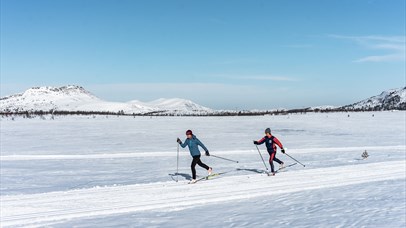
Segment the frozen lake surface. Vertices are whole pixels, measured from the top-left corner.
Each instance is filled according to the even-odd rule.
[[[406,112],[366,112],[362,113],[329,113],[277,116],[243,117],[153,117],[75,116],[40,119],[1,118],[1,178],[1,226],[97,227],[107,226],[158,227],[212,226],[217,227],[324,227],[329,226],[352,227],[405,227],[406,199],[405,172]],[[215,179],[192,185],[187,184],[190,174],[190,155],[186,149],[181,149],[179,182],[175,182],[177,138],[185,139],[184,132],[190,128],[208,148],[212,154],[240,161],[238,164],[211,157],[202,157],[203,161],[214,168],[214,172],[228,172]],[[287,149],[288,153],[307,166],[295,165],[272,177],[257,172],[265,168],[252,141],[262,138],[265,127],[270,127]],[[278,151],[277,156],[287,164],[295,162]],[[361,155],[366,149],[371,157],[362,161]],[[197,174],[204,177],[206,171],[198,167]],[[260,146],[263,156],[268,158],[265,148]]]

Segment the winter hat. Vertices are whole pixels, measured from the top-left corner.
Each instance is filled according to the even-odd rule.
[[[266,135],[267,133],[271,134],[271,129],[269,128],[268,127],[265,131]]]
[[[186,135],[193,135],[193,134],[192,130],[187,130],[186,133]]]

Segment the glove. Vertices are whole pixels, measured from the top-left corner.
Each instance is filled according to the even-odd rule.
[[[284,155],[285,153],[285,149],[283,148],[282,147],[281,151]]]
[[[205,154],[206,156],[210,156],[210,155],[209,151],[206,151]]]
[[[254,141],[252,142],[256,145],[258,145],[258,141]]]
[[[178,138],[177,137],[177,142],[180,144],[182,144],[182,141]]]

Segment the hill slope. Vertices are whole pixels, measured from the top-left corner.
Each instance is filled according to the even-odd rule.
[[[212,111],[210,109],[197,104],[189,100],[179,99],[160,99],[150,102],[130,101],[132,102],[109,102],[98,98],[80,86],[70,85],[72,86],[54,87],[33,87],[22,93],[0,98],[0,111],[5,112],[43,111],[47,112],[52,110],[57,111],[74,111],[97,112],[122,112],[126,114],[139,113],[158,112],[176,114],[189,114]]]
[[[374,96],[347,106],[343,106],[342,109],[349,110],[377,110],[381,111],[386,110],[406,110],[406,87],[398,89],[393,89],[382,92],[380,95]]]

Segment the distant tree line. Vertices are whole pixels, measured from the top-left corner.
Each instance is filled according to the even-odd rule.
[[[301,114],[312,113],[321,113],[344,112],[358,112],[377,111],[400,110],[406,110],[406,103],[402,103],[399,107],[396,108],[388,106],[384,107],[378,105],[374,107],[362,108],[355,108],[352,106],[345,106],[337,108],[318,109],[310,108],[306,108],[286,110],[258,111],[252,111],[248,110],[242,111],[213,111],[215,112],[198,111],[187,113],[182,112],[178,111],[156,111],[144,113],[126,113],[122,110],[117,112],[99,111],[64,111],[60,110],[38,111],[12,111],[10,110],[0,111],[0,116],[4,117],[13,116],[21,116],[25,118],[31,118],[37,116],[51,115],[54,116],[80,115],[87,116],[91,115],[96,116],[96,115],[113,116],[183,116],[252,116],[275,115]]]

